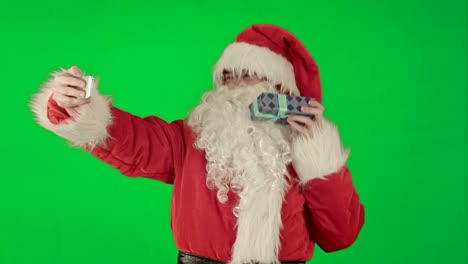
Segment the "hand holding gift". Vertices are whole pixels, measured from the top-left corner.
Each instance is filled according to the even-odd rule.
[[[315,126],[323,120],[323,113],[325,109],[323,105],[313,99],[308,102],[308,106],[301,106],[301,112],[313,115],[312,117],[299,115],[291,115],[287,118],[287,122],[294,128],[299,132],[307,135],[309,130],[311,130],[313,126]],[[297,125],[297,121],[306,125],[303,126]]]
[[[315,122],[319,122],[322,120],[323,116],[324,107],[313,98],[298,96],[292,96],[274,93],[263,93],[258,96],[256,100],[249,105],[252,120],[271,120],[276,123],[285,124],[289,124],[299,132],[306,134],[309,129],[313,126]]]

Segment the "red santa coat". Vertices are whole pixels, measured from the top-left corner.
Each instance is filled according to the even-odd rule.
[[[184,120],[179,120],[169,123],[155,116],[143,118],[131,114],[113,106],[109,98],[98,94],[96,89],[91,104],[82,106],[74,113],[69,114],[52,99],[48,81],[39,93],[34,96],[31,106],[38,123],[77,146],[85,148],[89,153],[120,171],[124,175],[131,177],[146,177],[173,185],[171,208],[171,227],[177,248],[184,252],[226,262],[232,259],[232,247],[238,235],[236,231],[236,218],[232,212],[238,201],[236,194],[228,192],[228,203],[222,204],[217,200],[216,191],[206,188],[206,161],[204,152],[194,148],[195,135],[191,128],[185,124]],[[290,181],[281,210],[282,229],[280,235],[280,247],[278,259],[282,261],[309,261],[312,257],[316,243],[326,252],[336,251],[350,246],[356,239],[364,223],[364,208],[353,185],[350,170],[344,163],[347,158],[346,154],[343,159],[327,169],[327,163],[314,171],[313,162],[302,161],[294,163],[287,168],[295,181]],[[306,159],[308,148],[314,147],[317,142],[303,142]],[[324,153],[318,160],[326,159],[335,153]],[[296,172],[298,167],[303,174]],[[334,134],[329,131],[323,135]]]

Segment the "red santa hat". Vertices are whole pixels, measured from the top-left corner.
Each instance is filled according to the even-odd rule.
[[[314,60],[303,44],[291,33],[284,29],[274,25],[252,25],[243,31],[236,37],[235,41],[226,48],[214,68],[213,79],[216,86],[222,85],[225,71],[241,72],[247,69],[250,73],[254,72],[260,77],[264,77],[273,83],[281,85],[281,90],[291,94],[312,97],[321,103],[322,99],[322,94],[318,68]]]

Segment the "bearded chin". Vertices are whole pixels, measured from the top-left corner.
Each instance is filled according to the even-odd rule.
[[[217,199],[224,204],[227,200],[229,188],[240,196],[241,204],[246,201],[242,196],[242,190],[247,187],[252,188],[267,186],[274,188],[282,184],[284,175],[287,174],[286,166],[291,162],[290,143],[290,138],[292,131],[291,127],[287,125],[276,124],[269,120],[261,121],[252,121],[248,107],[262,92],[275,92],[273,85],[265,82],[250,86],[241,86],[232,90],[223,85],[215,90],[206,92],[202,98],[202,103],[193,110],[188,119],[188,123],[197,135],[195,146],[206,153],[207,165],[207,173],[206,182],[209,189],[217,189]],[[236,207],[234,213],[237,217],[239,207]]]

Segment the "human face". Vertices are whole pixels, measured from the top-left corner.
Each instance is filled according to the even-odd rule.
[[[238,77],[234,74],[233,73],[228,71],[229,72],[225,72],[224,77],[224,85],[225,85],[230,89],[235,89],[241,85],[241,84],[248,85],[254,85],[259,83],[263,81],[265,81],[265,79],[260,79],[256,76],[254,75],[250,75],[247,71],[243,71],[242,76]]]

